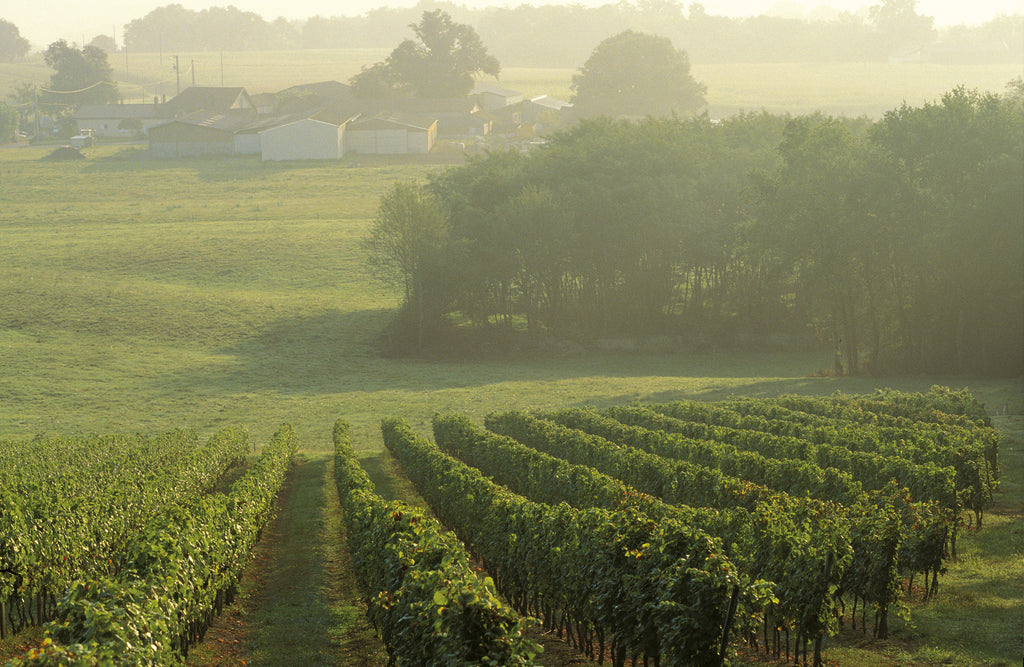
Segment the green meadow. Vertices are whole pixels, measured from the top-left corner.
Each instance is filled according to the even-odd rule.
[[[805,114],[820,111],[828,114],[877,117],[905,102],[913,106],[935,100],[955,86],[1001,93],[1010,80],[1023,73],[1019,64],[852,63],[783,63],[707,64],[696,62],[692,66],[693,77],[707,86],[707,99],[712,117],[763,109],[773,113]],[[241,86],[251,94],[275,92],[297,84],[331,80],[346,82],[364,66],[383,60],[391,49],[322,49],[301,51],[162,53],[114,53],[108,59],[124,102],[151,102],[154,97],[173,97],[178,90],[194,84],[200,86]],[[567,101],[571,96],[571,81],[575,68],[528,68],[506,63],[498,83],[528,96],[547,95]],[[46,87],[52,72],[37,55],[19,64],[0,63],[0,99],[6,98],[20,83],[29,82]],[[174,55],[178,58],[181,74],[174,71]]]
[[[394,485],[395,473],[380,454],[379,419],[399,415],[425,433],[436,411],[461,411],[476,419],[491,411],[683,398],[714,399],[743,394],[868,392],[879,386],[922,392],[934,384],[971,388],[1005,430],[1003,491],[983,533],[965,537],[961,561],[952,564],[936,602],[910,601],[912,615],[883,646],[855,634],[838,638],[827,654],[842,664],[1017,664],[1021,653],[1024,564],[1022,421],[1024,398],[1020,380],[936,377],[835,378],[816,373],[831,364],[827,351],[795,353],[733,352],[514,356],[497,359],[394,359],[379,355],[379,335],[398,303],[398,294],[371,279],[359,244],[374,216],[379,195],[398,180],[422,178],[442,165],[380,161],[372,165],[353,162],[265,164],[253,158],[222,158],[187,161],[150,161],[144,146],[102,146],[85,150],[86,160],[59,163],[41,160],[53,147],[0,148],[0,440],[101,432],[155,432],[185,425],[207,435],[228,424],[243,424],[260,444],[284,421],[295,425],[316,483],[330,479],[326,467],[333,421],[345,417],[353,426],[353,438],[381,487]],[[259,652],[249,664],[274,664],[272,656],[296,649],[273,644],[272,633],[258,635]],[[265,608],[252,614],[258,627],[310,621]],[[364,664],[344,657],[338,626],[324,632],[336,664]],[[323,612],[340,624],[355,623],[350,607],[324,603]],[[311,511],[322,511],[315,491]]]

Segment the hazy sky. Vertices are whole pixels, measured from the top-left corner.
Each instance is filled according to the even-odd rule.
[[[23,36],[40,48],[60,38],[73,42],[89,41],[98,34],[110,34],[116,28],[116,39],[120,45],[123,26],[130,21],[144,16],[156,7],[179,3],[187,9],[195,10],[232,5],[243,11],[253,11],[269,21],[281,16],[290,19],[304,19],[318,14],[325,16],[358,15],[374,7],[389,4],[393,6],[414,6],[417,0],[397,0],[387,3],[376,0],[256,0],[105,0],[99,2],[83,2],[79,0],[0,0],[0,17],[15,24]],[[996,15],[1022,13],[1021,0],[918,0],[918,13],[935,17],[937,26],[985,23]],[[786,15],[793,14],[789,10],[802,8],[808,12],[821,5],[828,5],[840,10],[855,12],[880,1],[873,0],[703,0],[706,11],[711,14],[730,16],[755,16],[786,8]],[[454,4],[472,7],[497,6],[517,6],[521,4],[558,4],[556,0],[456,0]],[[585,5],[610,4],[616,0],[572,0]],[[687,7],[694,0],[682,0]]]

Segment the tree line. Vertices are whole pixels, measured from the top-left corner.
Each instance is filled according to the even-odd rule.
[[[391,333],[393,345],[406,352],[450,345],[454,334],[524,332],[527,340],[667,336],[687,346],[827,346],[834,354],[834,373],[915,372],[1018,374],[1024,369],[1024,159],[1024,97],[1016,81],[1005,96],[956,88],[934,102],[891,110],[879,120],[750,113],[715,122],[706,117],[620,121],[595,117],[552,136],[546,146],[531,152],[492,152],[430,177],[426,183],[400,182],[384,195],[366,246],[371,267],[404,287],[404,305]]]
[[[441,9],[460,23],[471,25],[500,61],[517,66],[550,66],[573,67],[586,58],[595,43],[627,29],[658,34],[685,48],[695,62],[881,61],[921,51],[924,59],[941,62],[1019,62],[1024,55],[1024,15],[998,16],[983,25],[935,29],[933,18],[916,13],[916,0],[881,0],[864,15],[838,13],[825,19],[809,20],[767,16],[732,18],[709,14],[701,4],[662,0],[633,3],[610,3],[595,8],[579,4],[474,8],[430,0],[421,0],[414,8],[377,8],[357,16],[314,16],[297,22],[279,17],[269,21],[255,13],[228,6],[194,11],[175,3],[160,7],[124,26],[125,43],[130,51],[187,50],[246,50],[387,47],[426,11]]]

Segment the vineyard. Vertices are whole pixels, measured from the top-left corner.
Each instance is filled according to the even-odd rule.
[[[747,658],[825,665],[829,641],[845,626],[877,640],[887,638],[891,614],[906,616],[908,600],[942,596],[942,576],[956,555],[957,536],[980,528],[998,482],[1000,435],[972,394],[935,387],[927,393],[878,391],[873,394],[685,401],[489,414],[479,423],[459,413],[434,414],[431,440],[398,417],[380,421],[384,445],[430,510],[380,496],[355,451],[348,422],[337,420],[333,432],[333,478],[344,522],[345,544],[365,612],[393,665],[548,665],[537,636],[559,637],[585,659],[604,665],[717,665],[743,663]],[[234,597],[298,449],[293,429],[283,424],[256,458],[247,431],[226,427],[203,443],[193,430],[176,430],[153,436],[99,436],[2,442],[0,454],[0,631],[6,637],[42,625],[41,644],[6,664],[10,667],[34,665],[180,665]]]
[[[291,426],[283,425],[245,472],[237,470],[251,450],[248,434],[242,429],[226,428],[201,445],[193,431],[173,431],[153,438],[117,436],[6,442],[0,448],[0,630],[3,635],[46,623],[43,644],[8,663],[13,667],[36,665],[179,665],[222,609],[233,600],[240,575],[271,513],[297,445]],[[226,487],[226,475],[242,474]]]
[[[885,394],[820,398],[745,399],[712,404],[689,402],[530,414],[515,412],[489,415],[481,427],[462,415],[435,415],[433,444],[398,418],[382,422],[385,444],[438,517],[477,555],[500,593],[517,612],[564,638],[590,659],[619,666],[642,658],[644,664],[717,665],[731,660],[737,647],[787,661],[823,665],[823,643],[845,623],[881,640],[887,636],[889,614],[903,611],[907,595],[937,596],[947,561],[955,556],[956,536],[972,523],[979,525],[997,481],[999,436],[971,395],[936,389],[927,395]]]

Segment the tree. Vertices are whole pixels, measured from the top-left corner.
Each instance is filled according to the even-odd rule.
[[[883,59],[888,56],[919,49],[935,40],[934,18],[920,15],[916,11],[917,0],[883,0],[881,4],[873,6],[869,9],[869,16],[876,30],[879,41],[880,55]]]
[[[381,197],[377,214],[369,235],[363,244],[368,256],[368,264],[372,272],[384,282],[401,285],[404,290],[404,311],[413,316],[418,348],[422,350],[425,326],[441,313],[445,296],[440,289],[434,289],[433,277],[437,275],[441,249],[446,235],[447,223],[436,200],[414,182],[399,182]]]
[[[112,103],[117,101],[119,97],[117,87],[112,78],[112,69],[107,60],[107,55],[103,50],[91,45],[80,49],[63,40],[59,40],[48,47],[44,55],[45,62],[56,71],[51,77],[49,89],[41,99],[45,102],[69,106]]]
[[[4,19],[0,19],[0,62],[10,62],[24,57],[28,52],[30,48],[30,44],[28,40],[21,36],[18,27]]]
[[[1006,84],[1006,92],[1004,96],[1006,99],[1012,103],[1014,102],[1019,105],[1024,104],[1024,77],[1018,76]]]
[[[119,50],[118,49],[115,39],[109,35],[98,35],[89,42],[89,46],[97,48],[108,54],[115,53]]]
[[[834,371],[855,375],[863,370],[860,354],[865,338],[876,339],[872,325],[880,325],[874,306],[877,289],[876,256],[880,246],[887,245],[886,228],[881,223],[878,206],[885,200],[882,170],[871,162],[872,156],[863,142],[852,133],[849,121],[827,117],[814,116],[798,118],[788,123],[779,149],[784,162],[766,191],[767,196],[760,223],[766,227],[765,238],[775,237],[771,245],[797,285],[795,300],[809,323],[831,343],[835,355]],[[877,345],[871,345],[873,355],[877,355]]]
[[[0,102],[0,143],[7,143],[13,139],[19,126],[20,116],[17,110],[13,107],[7,104]]]
[[[953,373],[1020,374],[1024,368],[1024,346],[1020,343],[1024,324],[1024,191],[1024,160],[1024,110],[1017,101],[958,88],[944,94],[939,102],[890,111],[871,129],[871,140],[897,165],[906,207],[899,219],[911,223],[896,247],[894,266],[900,279],[891,281],[901,290],[896,316],[903,342],[900,357],[916,365],[906,370]]]
[[[675,49],[668,38],[627,30],[601,42],[572,80],[573,102],[578,114],[583,117],[604,115],[613,116],[670,116],[674,114],[684,116],[696,113],[706,104],[704,97],[707,88],[692,78],[687,53]]]
[[[446,12],[438,10],[424,12],[419,23],[410,25],[419,41],[408,39],[397,46],[384,62],[365,68],[350,81],[357,95],[376,96],[382,92],[428,98],[465,97],[472,89],[475,75],[480,73],[496,77],[500,74],[500,64],[488,51],[473,28],[467,25],[455,23]]]

